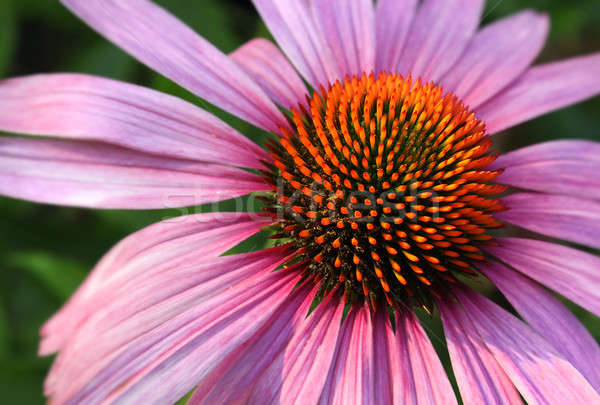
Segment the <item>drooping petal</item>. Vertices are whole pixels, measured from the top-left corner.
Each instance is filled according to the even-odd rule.
[[[351,312],[342,327],[335,356],[330,367],[329,374],[319,401],[319,405],[346,405],[375,404],[374,382],[375,366],[371,317],[367,304]]]
[[[328,366],[334,354],[344,305],[340,303],[337,297],[333,299],[326,298],[314,311],[310,316],[306,316],[313,294],[308,294],[307,299],[297,309],[288,323],[282,326],[281,331],[269,331],[277,335],[264,334],[262,338],[246,350],[243,355],[226,360],[220,368],[202,382],[190,400],[189,404],[214,404],[251,403],[255,399],[267,403],[280,402],[288,404],[316,403],[326,379]]]
[[[413,19],[416,13],[418,0],[378,0],[376,7],[376,60],[375,67],[376,73],[384,71],[394,73],[400,60]]]
[[[305,1],[253,0],[254,4],[265,23],[279,45],[294,65],[312,87],[317,89],[321,86],[327,88],[329,84],[342,77],[331,51],[322,34],[319,27],[315,24],[309,2]]]
[[[547,142],[530,146],[502,155],[490,166],[489,170],[506,169],[496,180],[500,183],[515,187],[549,193],[570,195],[586,199],[600,199],[600,147],[599,143],[580,140],[564,140]]]
[[[600,391],[600,347],[584,326],[577,319],[562,303],[538,284],[497,262],[491,262],[478,267],[499,289],[526,321],[580,372],[599,393]]]
[[[456,65],[440,81],[444,88],[457,96],[467,105],[471,108],[475,108],[487,100],[510,83],[528,68],[542,49],[549,30],[549,16],[531,11],[525,11],[501,20],[485,27],[476,34]]]
[[[600,79],[597,73],[600,69],[600,54],[596,53],[553,63],[533,67],[525,73],[517,80],[476,110],[479,118],[486,122],[489,133],[496,133],[536,117],[587,99],[600,93]]]
[[[540,283],[552,289],[595,314],[600,316],[600,275],[598,271],[600,267],[600,257],[575,249],[552,243],[534,240],[518,238],[497,238],[499,246],[485,247],[485,250],[517,270]]]
[[[106,254],[63,308],[42,327],[41,333],[43,338],[40,347],[40,354],[50,354],[62,348],[84,320],[93,313],[94,309],[110,302],[125,284],[132,284],[156,272],[166,271],[171,268],[195,261],[214,259],[255,233],[265,224],[264,220],[246,213],[217,212],[192,215],[171,219],[152,225],[127,237]]]
[[[425,82],[436,81],[453,66],[469,43],[478,26],[484,4],[484,0],[425,0],[419,9],[413,21],[405,47],[396,69],[398,73],[405,75],[410,74],[414,77],[421,77]]]
[[[342,0],[314,0],[312,4],[314,19],[321,29],[324,40],[330,47],[339,67],[339,73],[343,76],[360,76],[364,73],[369,74],[374,70],[375,60],[375,15],[372,0],[356,0],[352,1]]]
[[[44,74],[0,81],[0,130],[35,135],[45,135],[109,143],[152,154],[252,168],[263,168],[259,159],[268,159],[268,155],[261,148],[217,118],[195,106],[175,97],[149,89],[113,80],[81,74]]]
[[[304,298],[298,295],[304,290],[291,291],[301,275],[297,268],[273,272],[275,268],[290,256],[285,248],[278,247],[269,250],[192,262],[144,278],[128,288],[129,294],[119,294],[117,298],[97,308],[76,331],[59,354],[47,382],[47,393],[55,403],[94,403],[98,401],[137,403],[141,401],[155,404],[172,403],[191,390],[243,345],[253,341],[281,316],[294,311]]]
[[[582,375],[546,341],[525,324],[515,317],[484,297],[472,291],[467,292],[459,291],[457,295],[460,303],[472,321],[473,327],[462,324],[467,334],[479,334],[489,350],[528,403],[540,403],[556,405],[571,403],[592,404],[600,401],[600,397]]]
[[[454,372],[463,401],[468,404],[495,404],[499,405],[510,404],[521,405],[522,401],[516,389],[506,374],[502,369],[479,335],[472,332],[474,328],[463,310],[457,303],[449,301],[439,301],[438,305],[441,315],[448,348]]]
[[[269,97],[277,103],[286,108],[297,107],[299,104],[306,105],[306,98],[308,91],[302,80],[279,49],[271,42],[265,39],[259,38],[248,42],[230,54],[230,58],[252,78],[266,93]]]
[[[393,331],[386,316],[379,316],[375,321],[375,357],[377,368],[375,372],[375,376],[380,397],[382,404],[410,404],[417,405],[440,404],[456,404],[456,398],[444,369],[433,346],[414,313],[408,311],[404,313],[396,313],[396,332]],[[386,384],[391,393],[383,391]],[[380,363],[387,360],[387,364]]]
[[[593,247],[600,248],[600,202],[592,201],[568,196],[547,194],[517,193],[506,197],[501,200],[509,209],[496,215],[498,219],[505,221],[526,229],[545,235]]]
[[[73,206],[97,208],[141,209],[169,208],[191,206],[238,197],[254,191],[267,191],[268,187],[260,176],[231,166],[155,156],[115,146],[93,142],[83,142],[42,139],[30,139],[10,137],[0,137],[0,194],[37,202]]]
[[[288,125],[283,116],[263,91],[224,54],[172,15],[148,0],[61,0],[71,11],[104,36],[148,66],[204,99],[229,112],[259,127],[277,133],[280,125]]]
[[[376,404],[387,405],[392,405],[395,403],[409,403],[409,401],[401,402],[402,397],[408,390],[404,389],[410,386],[412,381],[402,365],[405,358],[404,353],[399,352],[396,343],[396,338],[394,333],[389,315],[387,311],[377,311],[374,315],[372,332],[373,334],[374,366],[374,378],[375,384],[374,391]]]
[[[280,355],[263,374],[253,387],[247,403],[270,402],[278,402],[300,405],[306,403],[317,404],[328,376],[328,371],[333,360],[341,338],[341,322],[344,306],[337,296],[322,302],[305,321],[299,324],[291,341]]]

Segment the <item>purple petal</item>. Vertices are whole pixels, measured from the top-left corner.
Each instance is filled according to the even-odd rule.
[[[482,271],[500,290],[529,325],[544,338],[589,381],[596,391],[600,392],[600,348],[595,340],[581,323],[562,303],[538,284],[497,262],[492,262],[479,266]]]
[[[379,342],[376,347],[377,362],[383,358],[388,360],[389,374],[386,382],[386,375],[376,374],[379,382],[383,379],[382,385],[387,383],[392,392],[392,399],[390,404],[456,404],[456,398],[447,376],[435,350],[417,318],[412,311],[396,314],[396,333],[392,330],[385,316],[376,320],[375,331],[375,341]],[[378,367],[377,371],[384,373],[386,369],[385,367]],[[388,356],[384,357],[386,348]]]
[[[312,6],[315,20],[322,31],[324,40],[330,47],[339,67],[339,72],[343,76],[359,76],[373,72],[375,61],[375,15],[372,0],[355,0],[351,1],[343,0],[314,0]]]
[[[426,82],[438,80],[456,63],[474,34],[478,26],[484,4],[484,0],[425,0],[419,9],[413,23],[403,52],[396,70],[400,74],[406,75],[410,74],[414,77],[420,77]]]
[[[73,403],[117,402],[162,404],[174,402],[195,387],[240,347],[257,339],[278,317],[295,310],[303,299],[301,289],[291,292],[298,280],[301,269],[292,268],[288,271],[272,271],[289,256],[283,248],[274,248],[269,250],[191,262],[151,276],[144,276],[128,288],[129,294],[123,294],[96,309],[77,330],[59,354],[48,379],[47,392],[57,404],[67,400]]]
[[[549,193],[569,195],[587,199],[600,199],[600,147],[599,143],[587,141],[573,141],[566,140],[548,142],[527,147],[502,155],[493,163],[489,170],[506,169],[497,179],[498,182],[515,187]]]
[[[299,104],[306,105],[306,98],[308,91],[302,80],[279,49],[271,42],[265,39],[260,38],[251,40],[230,54],[230,58],[252,78],[266,93],[269,97],[277,103],[286,108],[297,107]]]
[[[546,341],[525,324],[515,317],[484,297],[472,291],[466,292],[456,292],[459,301],[474,325],[462,324],[466,334],[479,334],[489,350],[528,403],[561,404],[588,404],[599,403],[600,397],[580,373],[567,361]]]
[[[479,118],[486,122],[489,133],[496,133],[531,119],[592,97],[600,93],[600,54],[596,53],[562,61],[533,67],[524,74],[516,81],[483,105],[476,109]]]
[[[525,11],[501,20],[485,27],[475,35],[457,64],[440,80],[445,89],[454,93],[467,105],[474,108],[483,103],[510,83],[528,68],[542,49],[549,30],[549,20],[546,14],[540,14],[530,11]]]
[[[341,338],[340,325],[343,313],[344,303],[339,301],[338,297],[333,297],[322,302],[305,321],[299,324],[294,336],[285,349],[280,355],[262,375],[253,388],[247,403],[253,403],[310,404],[317,404],[327,379],[329,370]]]
[[[417,0],[378,0],[376,7],[376,73],[384,71],[394,73],[401,57],[411,25],[417,10]]]
[[[600,316],[600,273],[600,257],[575,249],[551,243],[541,241],[517,238],[498,238],[499,246],[485,248],[485,250],[522,273],[555,291],[597,315]]]
[[[457,404],[454,392],[436,352],[414,313],[408,310],[405,314],[397,313],[396,331],[395,335],[389,328],[387,333],[389,345],[391,370],[393,380],[394,404],[400,403],[425,405],[430,404]]]
[[[328,378],[319,401],[319,405],[346,405],[375,404],[375,398],[374,385],[375,363],[372,331],[373,327],[367,304],[350,313],[342,326],[335,356],[332,362]]]
[[[336,80],[342,77],[331,51],[320,30],[315,24],[309,2],[303,1],[284,2],[276,0],[253,0],[254,4],[265,23],[281,48],[298,70],[313,88],[317,89],[321,86],[326,88]]]
[[[147,0],[61,0],[71,11],[104,36],[145,64],[204,99],[229,112],[259,127],[277,133],[280,125],[287,126],[286,120],[265,93],[224,54],[180,21],[158,6]]]
[[[273,327],[259,340],[245,351],[244,355],[229,359],[199,386],[188,403],[196,405],[204,404],[252,403],[251,398],[259,399],[265,403],[278,402],[282,404],[290,404],[300,399],[306,403],[316,403],[326,379],[327,371],[335,350],[340,322],[344,305],[336,299],[327,299],[319,305],[309,317],[306,316],[313,294],[308,294],[307,299],[297,309],[287,324],[282,325],[279,332]]]
[[[269,187],[260,176],[229,166],[155,156],[101,143],[7,137],[0,137],[0,194],[12,197],[43,203],[96,208],[142,209],[169,208],[191,206],[238,197],[254,191],[268,191]]]
[[[92,76],[76,74],[45,74],[0,81],[0,130],[35,135],[47,135],[109,143],[152,154],[253,168],[263,168],[260,159],[268,159],[268,155],[261,148],[214,116],[183,100],[149,89],[121,82]]]
[[[519,193],[502,198],[502,201],[509,209],[496,215],[498,219],[505,221],[526,229],[545,235],[593,247],[600,248],[600,202],[587,200],[566,196],[547,194]]]
[[[113,290],[114,286],[124,285],[184,263],[199,260],[215,259],[220,255],[257,232],[266,223],[248,214],[219,212],[192,215],[166,220],[148,227],[129,236],[118,244],[106,254],[63,308],[44,325],[41,331],[43,337],[40,347],[40,354],[50,354],[62,348],[85,319],[93,313],[94,308],[110,302],[121,287]]]
[[[522,405],[519,394],[506,374],[502,369],[479,335],[473,332],[473,325],[463,309],[456,303],[452,301],[439,301],[438,305],[441,315],[448,348],[454,372],[463,401],[468,404],[495,404],[499,405],[510,404]]]

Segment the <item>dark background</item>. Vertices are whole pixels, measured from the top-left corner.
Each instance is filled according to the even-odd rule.
[[[124,236],[154,222],[177,213],[161,211],[144,212],[96,211],[40,205],[0,197],[0,402],[4,404],[43,404],[42,383],[52,358],[37,358],[38,328],[67,299],[101,255]],[[110,77],[147,86],[181,96],[213,111],[211,107],[143,66],[92,31],[54,0],[0,0],[0,78],[44,72],[80,72]],[[581,0],[574,2],[562,0],[488,0],[485,23],[529,7],[550,13],[553,29],[540,61],[548,61],[600,50],[600,0]],[[182,19],[222,50],[227,53],[254,36],[269,36],[249,1],[219,0],[163,0],[158,2]],[[497,137],[503,149],[510,149],[545,140],[561,138],[584,138],[600,140],[600,97],[530,122]],[[600,327],[598,319],[577,307],[569,305],[599,339]],[[262,135],[249,126],[224,114],[218,113],[233,125],[259,141]]]

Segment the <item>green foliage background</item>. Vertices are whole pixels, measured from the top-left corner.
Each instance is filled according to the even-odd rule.
[[[179,210],[150,212],[94,211],[34,204],[0,197],[0,396],[2,404],[43,404],[42,384],[52,359],[37,357],[38,331],[42,323],[61,306],[104,252],[126,235],[163,218],[179,214]],[[244,133],[260,142],[263,136],[256,129],[213,108],[166,79],[149,70],[92,31],[54,0],[0,0],[0,78],[44,72],[81,72],[109,77],[148,86],[183,97],[218,114]],[[574,2],[559,0],[488,0],[485,22],[491,21],[528,7],[548,12],[552,19],[552,33],[540,60],[547,61],[600,50],[600,2],[596,0],[581,0]],[[222,50],[227,53],[254,36],[269,36],[249,1],[223,0],[160,0],[162,4]],[[587,102],[530,122],[498,137],[502,147],[508,149],[541,141],[560,138],[584,138],[600,140],[600,98]],[[600,326],[597,318],[571,305],[576,314],[586,323],[596,337],[600,338]],[[260,242],[254,242],[252,248],[260,247]],[[432,331],[441,333],[435,324]]]

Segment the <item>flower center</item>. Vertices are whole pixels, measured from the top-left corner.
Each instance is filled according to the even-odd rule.
[[[471,262],[485,260],[478,246],[492,242],[488,230],[502,226],[491,214],[505,208],[497,199],[488,198],[505,190],[502,185],[490,184],[501,172],[484,170],[497,156],[489,153],[492,142],[485,132],[485,125],[451,94],[444,95],[441,87],[397,75],[381,73],[377,79],[371,75],[335,83],[328,91],[316,92],[309,103],[310,111],[292,110],[295,134],[283,129],[279,143],[271,142],[269,146],[273,160],[264,176],[273,185],[274,193],[267,207],[277,221],[279,231],[275,238],[289,238],[300,250],[299,259],[307,260],[306,275],[321,284],[321,295],[338,288],[349,302],[360,302],[367,296],[373,304],[429,306],[433,298],[441,295],[459,274],[473,274]]]

